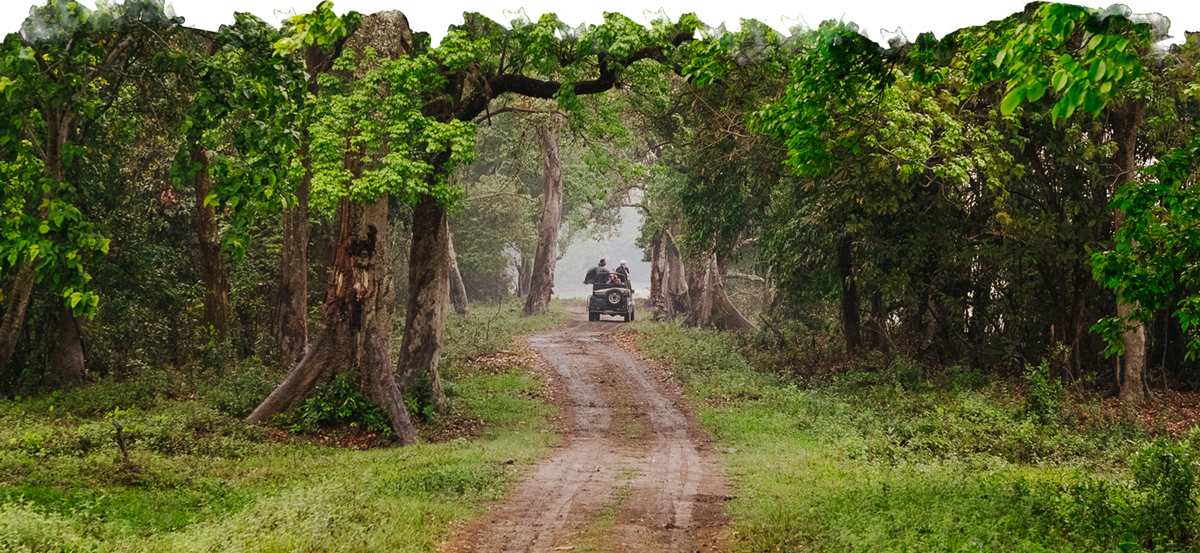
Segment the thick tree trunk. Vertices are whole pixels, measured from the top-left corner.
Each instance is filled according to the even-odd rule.
[[[447,243],[449,259],[450,297],[456,313],[461,316],[469,316],[469,306],[467,293],[465,287],[457,261],[457,256],[453,245],[452,236],[447,232]]]
[[[862,347],[860,316],[860,309],[857,284],[853,268],[853,245],[851,236],[844,232],[836,238],[837,262],[839,275],[841,282],[841,308],[843,323],[843,332],[847,350],[850,355],[856,354]]]
[[[5,309],[3,320],[0,324],[0,376],[4,375],[14,352],[31,298],[34,281],[31,265],[27,261],[22,263],[12,280],[4,297]]]
[[[712,261],[712,268],[708,290],[708,295],[710,296],[712,324],[720,330],[731,331],[738,331],[751,330],[755,327],[743,316],[727,295],[724,276],[727,269],[714,253]]]
[[[412,239],[409,268],[409,293],[405,326],[396,370],[404,390],[411,390],[419,377],[427,380],[430,404],[438,413],[446,413],[448,406],[438,369],[449,300],[448,255],[448,229],[445,209],[431,196],[422,196],[413,210]]]
[[[208,173],[209,157],[202,144],[195,142],[190,147],[190,155],[192,163],[197,166],[194,181],[195,204],[194,223],[201,256],[201,265],[205,287],[204,308],[204,324],[211,328],[216,342],[224,342],[228,329],[229,294],[230,286],[227,270],[220,250],[221,246],[214,205],[204,205],[205,200],[212,190],[213,182],[211,177]]]
[[[1117,312],[1119,317],[1124,318],[1130,327],[1123,335],[1124,353],[1120,383],[1120,396],[1123,401],[1134,403],[1153,399],[1146,382],[1145,359],[1145,347],[1146,343],[1144,324],[1131,317],[1139,306],[1118,296]],[[1145,101],[1131,100],[1125,105],[1113,110],[1110,115],[1113,137],[1118,147],[1116,162],[1118,173],[1114,188],[1114,192],[1134,179],[1137,170],[1136,147],[1138,135],[1146,108]],[[1124,212],[1117,211],[1114,219],[1118,230],[1124,223]]]
[[[296,204],[284,210],[283,219],[284,224],[281,242],[281,279],[277,302],[277,338],[282,358],[289,362],[298,361],[303,355],[307,342],[308,248],[308,222],[307,215],[311,174],[311,160],[308,154],[310,140],[306,130],[299,154],[305,171],[296,191]]]
[[[83,380],[86,373],[85,359],[78,321],[72,312],[61,303],[57,310],[56,334],[55,345],[50,353],[48,361],[48,371],[46,383],[50,388],[60,388],[76,384]]]
[[[673,318],[674,314],[673,303],[668,299],[667,286],[669,274],[669,266],[667,256],[667,231],[660,230],[653,235],[651,242],[651,265],[649,306],[653,310],[655,319],[664,320]]]
[[[531,274],[529,292],[523,310],[523,316],[539,315],[548,312],[554,281],[554,270],[557,257],[557,249],[562,207],[562,179],[558,125],[556,118],[544,125],[538,125],[536,131],[537,139],[542,155],[543,183],[542,212],[542,221]]]
[[[667,231],[665,238],[665,248],[667,273],[664,279],[666,297],[672,307],[672,316],[690,316],[692,311],[691,292],[688,285],[689,281],[689,275],[681,253],[675,243],[672,232]]]
[[[384,197],[365,205],[345,197],[338,208],[338,235],[331,277],[322,311],[323,327],[294,370],[249,417],[250,421],[262,422],[298,406],[311,395],[316,386],[351,368],[358,368],[362,393],[384,410],[396,435],[404,446],[417,442],[417,436],[393,374],[389,346],[395,307],[395,290],[388,244],[388,199]],[[398,12],[383,12],[364,17],[361,25],[345,43],[362,57],[368,47],[374,48],[383,58],[395,59],[411,48],[411,33],[404,15]],[[361,178],[364,170],[364,152],[347,150],[344,163],[353,178]]]
[[[518,283],[517,292],[518,296],[527,296],[530,289],[531,272],[532,264],[530,258],[526,255],[522,254],[518,268]]]
[[[725,290],[723,274],[724,270],[723,264],[719,262],[715,253],[709,255],[689,273],[688,295],[690,299],[691,310],[684,324],[701,328],[714,327],[720,330],[741,331],[755,328],[731,302]]]
[[[248,418],[254,422],[266,422],[276,415],[298,407],[321,385],[354,366],[358,368],[363,393],[387,413],[393,430],[403,445],[416,444],[417,436],[393,375],[388,344],[394,316],[395,294],[387,245],[387,198],[365,206],[345,198],[339,209],[339,231],[331,281],[323,307],[323,327],[296,367]]]

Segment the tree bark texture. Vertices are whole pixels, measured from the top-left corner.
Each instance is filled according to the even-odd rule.
[[[451,234],[447,230],[447,243],[449,260],[450,298],[456,313],[461,316],[469,316],[469,300],[457,261],[457,256],[454,248]]]
[[[754,329],[753,325],[748,321],[732,303],[725,290],[723,274],[725,268],[714,252],[708,255],[689,272],[688,294],[691,305],[685,324],[701,328],[712,327],[722,330],[738,331]]]
[[[409,297],[407,303],[406,321],[396,370],[404,390],[411,390],[418,378],[425,378],[428,384],[429,404],[440,413],[445,413],[448,406],[438,369],[443,341],[445,323],[449,301],[448,254],[449,235],[445,210],[432,196],[422,196],[413,210],[413,230],[409,269]]]
[[[351,368],[358,368],[363,393],[387,413],[393,430],[403,445],[416,444],[417,437],[391,370],[389,341],[394,315],[395,295],[386,235],[388,206],[385,198],[367,206],[344,198],[340,206],[338,238],[330,286],[322,310],[324,326],[297,366],[250,416],[249,421],[266,422],[276,415],[300,406],[319,386]]]
[[[214,206],[204,204],[205,200],[212,190],[213,182],[208,172],[209,156],[201,143],[197,142],[190,145],[190,157],[196,171],[194,178],[195,210],[193,219],[201,256],[201,265],[205,287],[204,308],[204,324],[212,329],[216,342],[225,341],[228,329],[229,297],[230,285],[227,269],[221,254],[221,244]]]
[[[0,376],[4,375],[14,352],[31,298],[34,281],[34,276],[29,261],[24,261],[12,279],[4,298],[6,305],[3,320],[0,324]]]
[[[284,210],[284,224],[281,242],[281,280],[277,302],[277,313],[276,328],[278,344],[283,359],[296,362],[302,357],[307,344],[308,254],[309,232],[307,214],[312,175],[312,165],[309,153],[311,138],[306,127],[303,133],[298,154],[304,171],[296,191],[296,204]],[[332,63],[341,53],[345,44],[344,40],[337,43],[328,52],[326,46],[315,44],[308,46],[305,51],[305,62],[308,72],[307,91],[314,96],[320,93],[318,74],[327,71]]]
[[[839,275],[841,282],[841,307],[844,337],[848,354],[853,355],[861,349],[862,341],[861,337],[860,310],[857,282],[854,274],[853,259],[853,242],[851,236],[845,232],[836,237],[837,262]]]
[[[558,236],[561,222],[562,200],[563,187],[560,154],[559,125],[556,117],[549,122],[536,127],[537,141],[542,154],[543,183],[542,206],[542,220],[530,280],[530,288],[523,310],[523,316],[539,315],[548,312],[554,283],[554,272],[557,255]]]
[[[673,318],[674,312],[672,303],[667,296],[666,285],[669,269],[666,251],[667,239],[667,231],[659,230],[651,238],[651,263],[649,307],[653,310],[655,319],[666,320]]]
[[[309,235],[307,214],[311,176],[311,160],[308,154],[310,139],[306,130],[299,153],[304,173],[296,191],[296,204],[284,210],[281,243],[281,278],[277,302],[277,317],[276,324],[278,344],[282,358],[289,362],[298,361],[303,355],[307,342],[308,244]]]
[[[60,304],[57,309],[56,336],[55,345],[49,354],[46,384],[52,388],[60,388],[76,384],[83,380],[86,374],[85,358],[78,321],[71,310]]]
[[[1152,396],[1146,382],[1145,355],[1146,337],[1143,323],[1129,317],[1139,308],[1137,304],[1118,297],[1117,315],[1126,320],[1129,328],[1123,335],[1124,354],[1120,384],[1120,396],[1123,401],[1134,403],[1151,400]],[[1116,162],[1118,173],[1113,191],[1133,181],[1137,170],[1136,144],[1146,107],[1145,101],[1131,100],[1114,110],[1110,115],[1113,137],[1117,144]],[[1114,218],[1118,230],[1124,223],[1124,212],[1117,211]]]

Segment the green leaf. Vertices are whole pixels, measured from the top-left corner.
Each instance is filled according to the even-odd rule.
[[[1025,93],[1024,89],[1020,87],[1015,87],[1006,94],[1001,103],[1001,112],[1005,115],[1011,115],[1024,99]]]
[[[1052,78],[1052,82],[1056,93],[1060,92],[1067,86],[1069,79],[1069,75],[1065,70],[1059,69]]]

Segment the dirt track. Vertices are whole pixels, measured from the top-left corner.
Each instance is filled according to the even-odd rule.
[[[534,468],[509,499],[458,532],[442,551],[449,553],[481,552],[625,551],[674,552],[711,551],[720,548],[726,519],[724,513],[725,490],[715,452],[686,409],[672,382],[657,369],[621,348],[609,333],[624,325],[607,320],[587,322],[585,313],[579,312],[572,323],[555,331],[530,337],[527,341],[545,361],[544,372],[555,390],[566,438],[555,454]]]

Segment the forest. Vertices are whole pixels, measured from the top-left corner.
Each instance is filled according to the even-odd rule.
[[[0,50],[0,551],[486,551],[517,544],[469,541],[489,505],[520,501],[557,454],[585,458],[591,408],[612,407],[611,447],[635,452],[596,464],[609,489],[594,504],[575,498],[582,522],[569,534],[536,534],[530,550],[624,551],[1200,550],[1200,327],[1200,33],[1171,27],[1170,15],[1035,1],[1009,17],[939,36],[892,34],[877,44],[849,20],[797,25],[785,34],[751,19],[732,32],[687,14],[641,22],[610,12],[601,24],[572,27],[551,14],[500,22],[469,12],[436,44],[399,11],[339,14],[328,0],[277,25],[237,12],[217,32],[193,28],[161,0],[113,0],[91,9],[75,2],[44,0]],[[632,216],[647,273],[634,275],[637,322],[582,321],[589,301],[556,293],[556,282],[581,280],[561,259],[617,234]],[[641,480],[672,480],[638,459],[655,444],[701,451],[685,461],[713,469],[688,491],[698,531],[677,511],[647,534],[632,529],[657,500]],[[636,411],[663,402],[688,406],[679,411]],[[609,377],[616,391],[578,387]]]

